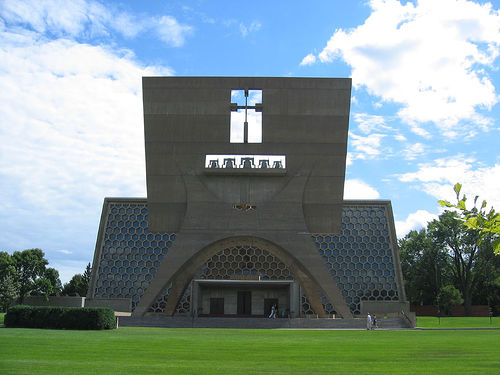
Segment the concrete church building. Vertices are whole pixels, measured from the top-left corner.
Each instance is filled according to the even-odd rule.
[[[143,82],[147,198],[105,198],[93,262],[93,271],[88,297],[92,299],[115,299],[128,301],[133,316],[246,317],[264,317],[269,315],[272,306],[276,305],[280,315],[292,318],[309,316],[349,318],[374,310],[382,312],[400,311],[406,305],[390,200],[343,200],[351,88],[351,79],[308,78],[169,77],[144,77]]]

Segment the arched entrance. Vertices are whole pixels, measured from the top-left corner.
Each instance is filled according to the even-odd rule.
[[[159,312],[171,316],[175,314],[176,310],[184,305],[183,299],[189,298],[191,312],[196,314],[215,315],[265,316],[270,305],[276,303],[281,310],[292,317],[299,316],[301,300],[305,295],[309,304],[319,316],[326,316],[320,296],[322,292],[312,276],[296,259],[283,249],[270,241],[260,238],[245,236],[238,236],[217,241],[205,247],[188,260],[171,278],[149,308],[149,312]]]
[[[269,316],[273,304],[283,318],[300,314],[299,297],[300,291],[298,285],[288,267],[278,258],[266,250],[250,245],[239,245],[226,248],[213,255],[198,271],[187,287],[176,307],[175,315],[224,316],[228,315],[247,316]],[[151,307],[150,312],[164,312],[169,295],[170,290],[166,289]]]

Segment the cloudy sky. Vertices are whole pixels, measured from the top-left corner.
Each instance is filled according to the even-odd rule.
[[[391,199],[399,238],[440,214],[437,199],[453,199],[452,185],[461,181],[467,194],[481,196],[500,210],[500,99],[500,1],[434,0],[371,0],[249,1],[245,2],[198,0],[166,1],[0,0],[0,250],[9,252],[36,247],[43,248],[51,265],[60,271],[63,282],[80,272],[92,258],[104,197],[146,197],[143,133],[141,77],[154,75],[207,76],[269,76],[352,77],[353,83],[345,198]]]

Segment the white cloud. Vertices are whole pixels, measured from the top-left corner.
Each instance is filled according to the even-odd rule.
[[[394,130],[393,128],[387,125],[385,116],[374,115],[370,115],[365,113],[355,113],[353,116],[355,121],[358,123],[358,129],[364,134],[370,134],[376,131],[388,131],[390,132]]]
[[[426,130],[423,128],[417,125],[413,122],[410,122],[410,130],[415,134],[427,139],[431,138],[431,133]]]
[[[393,137],[398,141],[403,142],[407,141],[407,139],[404,135],[400,134],[398,134]]]
[[[134,61],[132,53],[79,43],[66,39],[47,40],[36,33],[20,29],[0,29],[0,112],[2,119],[0,127],[0,189],[2,196],[0,203],[0,225],[6,235],[1,240],[2,247],[7,248],[15,244],[16,249],[42,247],[49,257],[56,259],[61,256],[60,249],[72,252],[73,256],[85,253],[82,258],[90,259],[94,241],[88,238],[88,233],[96,233],[103,196],[145,196],[144,148],[141,87],[141,77],[149,75],[168,75],[173,72],[169,68],[141,66]]]
[[[462,192],[467,195],[471,202],[477,194],[481,200],[485,199],[490,204],[498,209],[500,206],[500,173],[500,164],[496,164],[492,166],[484,166],[478,163],[472,158],[466,158],[461,155],[451,158],[444,158],[438,159],[431,163],[427,163],[419,164],[419,171],[403,174],[398,177],[400,181],[414,184],[416,188],[425,192],[438,200],[443,199],[453,201],[455,200],[455,194],[453,190],[454,183],[460,182],[463,185]]]
[[[155,29],[160,39],[169,44],[176,47],[182,46],[184,44],[186,35],[192,32],[192,27],[185,25],[180,24],[174,17],[168,16],[163,16],[156,21],[156,25]]]
[[[426,146],[421,143],[415,143],[407,146],[403,153],[406,160],[413,160],[422,155],[426,152],[427,148]]]
[[[353,156],[351,152],[347,152],[346,159],[346,166],[348,166],[352,165],[355,158]]]
[[[349,141],[354,150],[352,153],[352,159],[372,159],[380,155],[381,151],[381,141],[386,135],[382,134],[373,133],[367,136],[361,136],[354,133],[350,131],[349,137]]]
[[[314,64],[316,61],[316,57],[314,54],[310,53],[304,57],[300,63],[300,66],[305,66]]]
[[[243,37],[246,37],[249,33],[256,32],[260,29],[262,25],[261,24],[259,21],[253,20],[249,26],[248,24],[248,26],[243,23],[240,23],[239,25],[240,31]]]
[[[12,0],[0,0],[0,16],[6,23],[31,29],[42,35],[49,34],[56,37],[91,39],[101,37],[110,37],[115,31],[129,38],[152,29],[160,39],[171,46],[178,47],[184,44],[186,36],[192,32],[192,27],[180,23],[172,16],[151,17],[144,15],[139,16],[118,10],[115,6],[94,1],[74,0],[70,1],[60,0],[26,0],[22,1]]]
[[[412,213],[403,221],[395,221],[396,232],[398,238],[404,237],[406,234],[412,230],[419,230],[423,228],[427,227],[427,223],[439,217],[425,210],[417,210],[416,212]]]
[[[428,137],[428,132],[416,124],[432,122],[450,137],[467,131],[467,126],[475,126],[484,129],[492,123],[477,111],[491,108],[498,100],[493,84],[487,74],[487,69],[494,68],[494,63],[500,52],[500,14],[488,3],[481,5],[467,0],[420,0],[415,3],[407,1],[404,5],[396,0],[370,0],[372,12],[363,25],[348,31],[336,30],[319,56],[320,62],[328,62],[340,57],[351,66],[354,87],[366,86],[369,92],[378,96],[387,102],[401,103],[403,107],[397,114],[413,126],[414,132]]]
[[[358,179],[346,179],[344,187],[344,199],[377,199],[380,195],[378,191],[363,181]]]

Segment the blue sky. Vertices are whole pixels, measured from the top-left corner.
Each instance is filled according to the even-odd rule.
[[[500,162],[499,158],[500,112],[499,98],[500,2],[455,0],[289,1],[263,1],[239,2],[199,0],[169,1],[82,1],[0,0],[0,250],[9,252],[36,247],[43,248],[51,266],[59,270],[63,281],[80,272],[92,258],[104,196],[146,197],[142,108],[141,77],[156,75],[207,76],[263,76],[352,77],[353,81],[345,198],[392,199],[398,237],[423,226],[439,214],[438,199],[453,199],[453,183],[462,181],[466,194],[479,195],[500,210]]]

